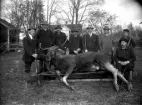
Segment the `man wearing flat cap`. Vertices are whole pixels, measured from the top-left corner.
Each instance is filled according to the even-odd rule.
[[[36,34],[36,38],[38,41],[38,43],[40,43],[42,48],[47,48],[52,46],[53,45],[54,35],[53,37],[53,32],[49,29],[49,25],[42,23],[41,26],[41,30],[40,28]]]
[[[86,29],[87,29],[87,34],[83,35],[82,41],[83,45],[83,48],[84,52],[92,51],[96,52],[100,50],[100,46],[99,37],[93,33],[93,29],[95,29],[93,27],[89,25]]]
[[[55,36],[54,41],[54,45],[59,46],[61,49],[66,50],[67,44],[68,42],[67,37],[65,33],[61,32],[62,28],[61,25],[58,25],[55,27],[54,38]]]
[[[116,66],[118,69],[119,70],[123,73],[124,73],[124,75],[128,81],[129,80],[131,83],[132,79],[132,74],[134,66],[134,63],[136,59],[136,56],[132,47],[128,46],[129,40],[126,38],[121,38],[119,42],[120,42],[120,48],[119,46],[116,50],[115,56],[116,62]]]
[[[51,47],[52,46],[54,42],[54,38],[53,33],[49,28],[49,25],[45,23],[42,23],[41,25],[41,29],[38,30],[36,34],[37,43],[38,47],[41,47],[42,49]],[[46,71],[45,72],[48,70],[46,69],[44,63],[42,62],[44,61],[40,61],[39,67],[40,65],[39,69],[40,68],[38,72],[39,73]],[[41,55],[42,54],[46,54],[47,52],[48,51],[40,50]]]
[[[82,45],[82,43],[80,35],[78,34],[78,30],[76,29],[72,29],[71,32],[69,39],[68,47],[69,49],[70,54],[76,54],[81,53]]]
[[[123,35],[120,39],[121,41],[122,38],[126,38],[128,41],[128,46],[133,47],[131,48],[135,48],[136,45],[133,39],[132,38],[131,36],[130,38],[130,31],[128,29],[124,29],[123,31]],[[117,46],[120,46],[120,42],[119,45]]]
[[[25,72],[28,73],[30,72],[31,65],[34,60],[37,59],[45,60],[47,58],[43,55],[36,54],[38,53],[36,52],[37,46],[37,40],[35,38],[35,33],[36,29],[32,27],[31,26],[28,30],[27,35],[26,33],[26,37],[24,37],[23,42],[24,51],[23,58],[22,58],[25,64]]]

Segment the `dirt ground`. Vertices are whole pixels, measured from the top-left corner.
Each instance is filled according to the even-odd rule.
[[[135,72],[137,72],[137,74],[134,78],[133,85],[133,89],[130,93],[124,88],[126,87],[122,87],[119,92],[116,92],[113,87],[112,82],[71,82],[71,84],[75,87],[76,91],[76,92],[71,91],[65,87],[62,83],[58,82],[49,82],[48,80],[44,80],[42,85],[41,87],[37,87],[35,83],[28,85],[28,88],[25,87],[25,79],[27,79],[24,72],[24,65],[22,61],[21,62],[22,53],[14,52],[9,53],[5,54],[2,54],[0,58],[0,77],[1,99],[1,103],[0,105],[142,105],[142,48],[136,48],[137,62],[136,60]]]

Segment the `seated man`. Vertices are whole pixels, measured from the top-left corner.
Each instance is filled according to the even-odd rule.
[[[23,40],[23,45],[24,49],[23,60],[25,64],[25,72],[28,73],[30,72],[31,65],[32,63],[35,59],[44,60],[45,61],[46,60],[46,56],[45,55],[37,54],[36,50],[37,48],[37,43],[35,39],[35,30],[37,30],[33,28],[29,28],[28,31],[28,33],[27,33],[25,38]]]
[[[132,74],[134,66],[134,61],[136,60],[136,56],[133,50],[133,48],[129,47],[128,44],[128,39],[124,38],[121,38],[120,41],[119,40],[121,46],[116,49],[115,57],[116,61],[116,66],[123,74],[124,72],[124,74],[127,80],[128,79],[130,81],[132,81]]]

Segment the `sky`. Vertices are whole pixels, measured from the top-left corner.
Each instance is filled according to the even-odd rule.
[[[138,3],[133,0],[105,0],[105,3],[99,8],[103,9],[111,14],[116,14],[118,16],[117,19],[117,23],[120,24],[125,27],[126,26],[131,22],[135,25],[139,25],[140,22],[142,22],[142,8]],[[44,2],[45,6],[44,7],[45,12],[45,16],[47,14],[46,10],[47,6],[46,7],[47,3],[47,0],[44,0],[45,4]],[[5,2],[11,1],[9,0],[5,0]],[[66,5],[63,5],[64,8],[66,8]],[[68,1],[70,0],[63,0],[67,2]],[[142,24],[141,25],[142,27]]]
[[[118,16],[117,20],[118,24],[123,24],[125,28],[125,25],[130,23],[131,22],[135,25],[139,25],[139,24],[142,20],[142,7],[136,2],[132,0],[105,0],[105,4],[101,7],[110,13],[112,14],[116,14]]]
[[[126,25],[131,23],[130,22],[134,23],[132,24],[135,25],[139,26],[139,24],[142,20],[142,8],[138,3],[133,0],[105,0],[105,3],[103,5],[102,4],[100,8],[103,9],[113,15],[114,14],[116,14],[117,18],[117,24],[119,24],[123,26],[124,28],[128,26]],[[45,9],[46,11],[46,6],[45,5]],[[46,4],[46,0],[45,0],[45,4]],[[65,0],[63,1],[67,1],[69,0]],[[64,7],[65,9],[65,4]],[[48,12],[44,12],[46,13]]]

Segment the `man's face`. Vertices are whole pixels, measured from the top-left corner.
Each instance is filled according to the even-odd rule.
[[[124,48],[127,46],[127,42],[123,41],[121,41],[121,45],[123,49]]]
[[[87,29],[88,34],[89,33],[92,33],[93,29],[91,28]]]
[[[57,29],[56,32],[60,33],[61,31],[61,29]]]
[[[76,32],[71,33],[75,36],[77,36],[79,34]]]
[[[124,31],[123,34],[124,32],[124,36],[127,36],[125,37],[129,36],[129,32]]]
[[[109,34],[109,30],[104,30],[104,34],[106,35]]]
[[[30,31],[29,29],[29,34],[33,36],[35,35],[35,31],[36,30],[32,29]]]
[[[42,28],[45,30],[47,30],[47,27],[44,25],[42,25]]]

